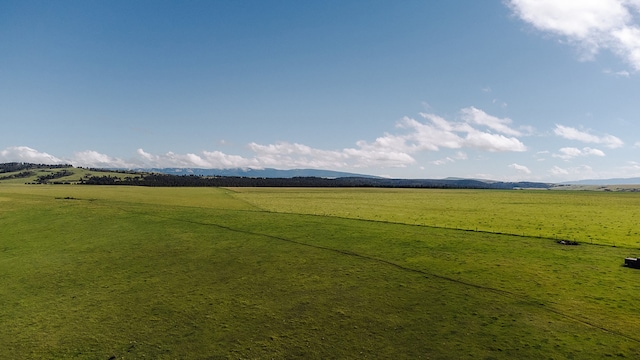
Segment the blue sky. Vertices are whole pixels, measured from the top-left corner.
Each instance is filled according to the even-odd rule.
[[[89,167],[318,168],[403,178],[471,177],[504,180],[561,181],[585,178],[640,177],[640,0],[379,1],[287,1],[6,1],[0,1],[0,162],[68,163]]]

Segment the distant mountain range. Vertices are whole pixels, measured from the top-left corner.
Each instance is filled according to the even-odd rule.
[[[216,176],[231,176],[261,178],[282,178],[305,177],[334,178],[350,177],[373,178],[380,178],[375,176],[360,174],[327,170],[309,169],[300,169],[282,170],[270,168],[260,169],[242,168],[220,169],[184,168],[152,168],[148,169],[131,169],[136,171],[161,173],[165,174],[178,175]]]
[[[576,181],[563,182],[562,184],[577,185],[636,185],[640,185],[640,178],[636,177],[637,178],[622,178],[600,179],[588,179]]]
[[[241,183],[254,184],[250,179],[260,179],[276,186],[288,186],[284,184],[311,184],[315,186],[371,186],[394,187],[431,187],[454,188],[489,188],[498,189],[531,188],[545,189],[560,188],[568,188],[572,185],[583,186],[603,186],[636,185],[640,187],[640,177],[630,178],[590,179],[559,183],[523,182],[507,182],[479,179],[457,178],[452,177],[443,179],[394,179],[356,173],[314,169],[299,169],[283,170],[271,168],[260,169],[242,168],[220,169],[186,168],[157,168],[115,169],[103,169],[121,172],[135,172],[164,174],[178,176],[185,176],[242,178],[246,179]],[[11,163],[0,163],[0,173],[17,173],[1,177],[2,179],[32,176],[35,169],[55,169],[74,168],[70,165],[53,165],[13,162]],[[273,181],[281,178],[287,181]]]
[[[330,179],[345,178],[345,177],[356,178],[391,180],[386,178],[370,175],[354,173],[315,169],[299,169],[283,170],[271,168],[260,169],[244,168],[218,169],[186,168],[139,168],[137,169],[127,169],[142,172],[152,172],[165,174],[178,175],[217,176],[261,178],[284,178],[307,177],[314,177]],[[519,182],[503,182],[490,180],[474,179],[453,177],[449,177],[444,179],[394,179],[395,182],[417,182],[421,181],[453,183],[462,183],[467,182],[475,184],[492,184],[496,183],[505,184],[514,184],[515,187],[532,187],[530,186],[518,186],[517,184],[529,185],[533,184],[535,188],[550,187],[554,185],[593,185],[597,186],[616,185],[640,185],[640,177],[630,178],[590,179],[563,182],[559,183]],[[489,187],[500,187],[500,184]],[[113,170],[125,170],[123,169],[110,169]]]
[[[252,181],[219,180],[210,182],[215,183],[219,186],[329,186],[352,187],[398,187],[421,188],[464,188],[487,189],[509,189],[526,188],[547,189],[552,187],[556,184],[533,182],[506,182],[487,180],[457,178],[435,179],[393,179],[361,174],[313,169],[294,169],[290,170],[266,169],[211,169],[189,168],[148,168],[146,169],[129,169],[134,171],[183,176],[188,175],[214,177],[235,177],[257,179],[265,179],[260,182]],[[288,181],[277,181],[277,179],[283,179]],[[228,185],[232,183],[237,185]]]
[[[347,178],[376,179],[375,184],[401,184],[405,185],[412,184],[417,186],[427,184],[439,184],[444,186],[453,185],[457,187],[462,186],[496,188],[550,188],[557,184],[524,181],[520,182],[505,182],[488,180],[451,177],[444,179],[391,179],[364,174],[314,169],[299,169],[283,170],[271,168],[260,169],[244,168],[218,169],[186,168],[153,168],[149,169],[132,169],[136,171],[151,172],[176,175],[218,176],[264,178],[279,178],[314,177],[330,179]],[[588,179],[558,183],[562,185],[631,185],[640,184],[640,178],[612,178],[610,179]]]

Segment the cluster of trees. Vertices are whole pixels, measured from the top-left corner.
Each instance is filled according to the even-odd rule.
[[[141,173],[139,171],[131,170],[114,169],[96,168],[92,168],[88,167],[90,168],[84,168],[87,170],[97,172],[107,172],[111,173],[128,174],[135,174],[137,175]],[[81,167],[77,167],[81,169],[83,168]]]
[[[122,178],[116,176],[106,175],[102,176],[88,175],[84,178],[80,179],[79,183],[89,185],[142,185],[134,182],[134,178],[130,177]]]
[[[0,176],[0,180],[15,179],[20,178],[24,178],[29,177],[35,174],[35,172],[31,171],[24,171],[19,173],[10,175]]]
[[[50,182],[48,181],[72,175],[74,174],[74,172],[64,169],[66,170],[59,171],[46,175],[42,175],[37,177],[36,179],[36,183],[40,184],[44,184]]]

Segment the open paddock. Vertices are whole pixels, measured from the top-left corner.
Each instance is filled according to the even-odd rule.
[[[624,258],[639,255],[634,216],[640,202],[639,193],[528,191],[361,189],[151,188],[116,186],[32,186],[3,184],[0,188],[0,314],[0,348],[6,358],[50,359],[55,358],[102,359],[342,358],[509,359],[637,357],[640,353],[638,282],[640,271],[623,266]],[[580,241],[581,246],[561,246],[555,238]]]

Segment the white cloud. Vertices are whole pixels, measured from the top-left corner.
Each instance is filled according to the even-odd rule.
[[[624,142],[620,139],[614,136],[606,134],[603,136],[599,136],[593,135],[583,131],[570,127],[560,125],[556,124],[556,128],[554,130],[555,134],[569,140],[575,140],[588,143],[593,143],[602,144],[610,148],[618,148],[623,146]]]
[[[145,152],[143,149],[139,148],[138,150],[137,148],[137,154],[139,155],[144,159],[148,161],[154,161],[155,158],[156,160],[156,156],[153,155]]]
[[[238,155],[232,155],[217,151],[203,151],[198,154],[178,154],[171,152],[161,155],[152,155],[139,148],[137,152],[145,167],[186,167],[209,168],[262,168],[266,167],[285,168],[320,168],[337,169],[371,167],[404,167],[415,162],[415,159],[405,152],[398,150],[392,150],[393,141],[389,142],[387,138],[378,138],[374,143],[358,142],[358,147],[339,150],[323,150],[296,143],[280,142],[273,144],[264,145],[253,142],[247,145],[248,149],[255,154],[251,157],[245,157]]]
[[[600,156],[602,157],[606,155],[602,150],[587,147],[580,149],[572,147],[566,147],[559,149],[559,154],[554,154],[551,156],[567,160],[577,157],[594,156]]]
[[[613,71],[609,69],[605,69],[604,71],[603,69],[603,73],[616,76],[619,77],[623,77],[628,78],[632,75],[627,71],[625,70],[619,71]]]
[[[490,115],[474,107],[469,107],[461,110],[462,115],[462,119],[470,123],[486,126],[493,130],[507,135],[518,136],[522,135],[520,132],[509,127],[512,122],[512,120],[508,118],[501,119]]]
[[[429,120],[432,124],[426,124],[411,118],[405,117],[398,124],[399,128],[409,129],[410,133],[399,137],[394,141],[401,142],[403,147],[413,151],[421,150],[432,151],[437,151],[442,147],[455,149],[463,146],[463,138],[456,134],[452,124],[436,115],[428,114],[421,114],[425,119]]]
[[[406,117],[397,125],[401,128],[409,129],[414,132],[400,136],[395,140],[403,145],[407,151],[416,151],[421,150],[436,151],[442,148],[456,149],[461,148],[470,148],[492,152],[512,151],[517,152],[526,151],[526,146],[514,136],[506,136],[480,130],[471,125],[477,125],[484,126],[490,129],[510,135],[521,134],[507,126],[511,121],[510,119],[501,119],[487,114],[481,110],[472,107],[461,110],[463,122],[449,121],[437,115],[424,113],[419,114],[429,122],[425,123]]]
[[[629,165],[620,168],[620,172],[616,172],[615,176],[620,177],[639,177],[640,175],[640,163],[639,163],[635,161],[628,161],[627,164]]]
[[[4,150],[0,151],[0,162],[23,162],[49,164],[70,164],[75,166],[94,167],[125,168],[134,167],[134,164],[130,163],[118,158],[114,158],[107,155],[90,150],[75,153],[72,159],[61,159],[45,152],[41,152],[26,146],[17,146],[13,147],[9,147]]]
[[[266,167],[280,167],[293,168],[297,167],[328,168],[344,168],[350,165],[347,161],[349,157],[343,152],[317,149],[301,144],[284,142],[280,142],[275,144],[263,145],[255,143],[249,144],[249,149],[256,154],[254,159],[255,163],[259,164]]]
[[[0,151],[0,162],[23,162],[43,164],[63,164],[67,162],[54,156],[44,152],[40,152],[27,146],[12,146]]]
[[[135,167],[135,165],[118,158],[111,157],[107,155],[91,150],[85,150],[87,151],[79,152],[75,153],[73,158],[70,162],[75,166],[93,167],[100,168],[130,168]]]
[[[529,174],[531,174],[531,170],[527,167],[526,166],[515,163],[511,164],[510,163],[509,167],[518,171],[522,173]]]
[[[602,49],[609,50],[627,62],[636,70],[640,70],[640,27],[636,22],[639,14],[640,6],[638,1],[626,0],[508,0],[507,4],[518,17],[539,30],[559,36],[580,49],[582,57],[587,60],[592,59]]]
[[[604,157],[605,155],[606,154],[602,151],[598,149],[586,147],[582,149],[582,155],[585,156],[597,156]]]
[[[514,137],[507,137],[503,135],[487,133],[478,131],[470,131],[465,139],[465,143],[468,147],[475,148],[491,152],[505,152],[510,151],[519,152],[526,151],[526,146]]]
[[[460,149],[465,148],[491,152],[525,151],[527,147],[514,136],[521,134],[510,127],[511,120],[497,118],[473,107],[461,110],[461,121],[448,120],[434,114],[421,114],[421,120],[405,117],[396,124],[396,133],[386,133],[372,141],[358,140],[353,147],[331,150],[316,149],[300,143],[281,142],[270,144],[249,143],[246,148],[253,154],[246,156],[229,154],[219,151],[202,151],[198,153],[181,154],[170,152],[161,155],[149,153],[140,148],[136,152],[133,159],[125,160],[91,150],[75,153],[72,159],[67,162],[77,166],[92,167],[127,168],[160,168],[164,167],[199,168],[262,168],[267,167],[284,168],[315,168],[338,169],[363,168],[402,168],[416,163],[415,154],[426,151],[438,151],[443,148],[448,149]],[[26,147],[5,149],[0,155],[9,162],[17,160],[37,162],[60,163],[65,161]],[[467,159],[467,155],[463,150],[452,156],[447,157],[441,161],[450,162]]]
[[[586,165],[575,167],[563,168],[555,166],[548,171],[553,176],[557,178],[566,180],[577,179],[594,178],[598,176],[591,167]]]
[[[454,159],[450,157],[446,157],[446,158],[435,160],[430,163],[437,166],[448,164],[446,163],[451,163],[456,161]]]
[[[561,168],[557,166],[555,166],[549,170],[550,173],[555,176],[568,175],[569,173],[569,171],[565,169]]]
[[[452,157],[447,156],[447,157],[433,161],[430,163],[437,166],[455,162],[459,160],[467,160],[468,156],[465,152],[459,151]]]
[[[358,168],[367,167],[403,167],[415,163],[415,159],[407,153],[400,151],[374,150],[357,149],[345,149],[344,152],[354,163],[354,167]]]
[[[551,151],[543,150],[545,151],[540,151],[536,152],[533,156],[536,161],[541,162],[545,161],[547,160],[546,156],[551,153],[549,152]]]
[[[555,154],[552,156],[557,157],[567,160],[581,155],[582,155],[581,149],[565,147],[567,148],[564,148],[560,149],[560,154]]]
[[[206,167],[215,168],[246,168],[250,167],[255,168],[262,168],[256,160],[248,159],[238,155],[231,155],[218,151],[208,152],[210,151],[203,151],[203,155],[209,165]]]
[[[467,154],[464,152],[458,151],[460,152],[457,152],[454,158],[457,160],[467,160],[468,158]]]
[[[202,151],[201,155],[191,153],[185,154],[177,154],[173,152],[168,152],[162,155],[154,155],[146,152],[142,149],[138,149],[137,153],[140,157],[143,164],[138,164],[137,167],[183,167],[206,168],[244,168],[249,167],[260,168],[260,164],[255,160],[247,159],[241,156],[225,154],[219,151]]]

